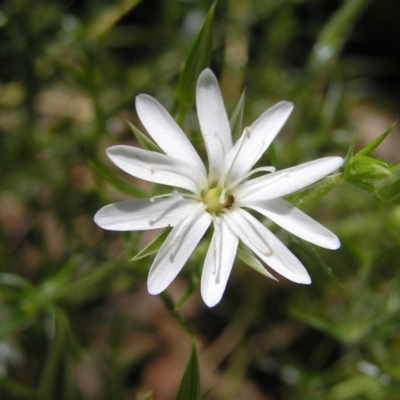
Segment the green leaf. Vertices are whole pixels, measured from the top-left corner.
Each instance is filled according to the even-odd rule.
[[[343,165],[341,168],[341,170],[346,168],[349,162],[350,162],[354,155],[355,140],[356,138],[354,135],[353,138],[346,155],[344,161]]]
[[[236,139],[239,138],[242,133],[242,128],[243,114],[245,99],[245,90],[243,90],[243,91],[240,98],[238,103],[235,108],[230,119],[230,126],[232,134],[232,138]]]
[[[384,140],[390,133],[393,129],[396,123],[396,122],[390,126],[387,130],[376,139],[366,146],[355,155],[357,156],[367,156],[371,154]]]
[[[171,228],[167,228],[161,232],[156,238],[137,254],[129,260],[132,261],[136,261],[140,259],[144,258],[158,251],[171,231]]]
[[[200,375],[199,366],[196,349],[195,345],[193,344],[191,355],[185,370],[177,395],[176,400],[201,400],[200,381]]]
[[[36,390],[17,381],[4,376],[0,377],[0,388],[7,391],[12,398],[16,398],[21,400],[26,398],[27,399],[38,399]]]
[[[24,289],[27,288],[33,288],[33,286],[26,280],[22,277],[14,274],[8,273],[0,273],[0,285],[4,285],[11,286]]]
[[[35,320],[34,315],[30,314],[30,310],[24,311],[26,310],[14,310],[8,317],[2,318],[0,326],[0,339],[15,332],[23,329],[32,324]]]
[[[337,338],[343,339],[340,330],[340,326],[334,323],[329,322],[322,319],[318,317],[307,313],[302,310],[298,309],[291,309],[290,314],[291,316],[300,320],[314,328],[320,331],[325,332]]]
[[[119,190],[124,193],[126,193],[137,198],[145,198],[149,195],[139,189],[124,182],[116,178],[105,169],[91,160],[89,160],[88,163],[91,168],[101,177],[106,181]]]
[[[312,186],[289,197],[291,202],[291,203],[302,209],[306,208],[324,196],[338,186],[342,181],[342,174],[336,174],[327,177],[321,180]]]
[[[277,281],[277,277],[276,279],[261,263],[251,251],[251,250],[242,244],[238,247],[238,253],[237,253],[240,260],[261,274],[269,278]]]
[[[371,0],[351,0],[349,1],[344,1],[341,6],[334,14],[322,30],[314,46],[309,62],[309,67],[312,72],[312,75],[324,73],[326,69],[339,54],[348,36],[356,21],[367,6]]]
[[[398,164],[390,170],[390,175],[384,178],[377,183],[375,189],[376,195],[382,200],[387,202],[391,202],[396,201],[400,199],[400,164]]]
[[[140,0],[121,0],[118,4],[114,4],[109,6],[101,11],[91,22],[89,26],[89,32],[94,38],[99,39],[108,33],[118,22],[122,18],[142,1]]]
[[[77,343],[71,331],[69,320],[66,315],[62,310],[54,308],[53,310],[54,334],[52,338],[41,374],[38,390],[38,398],[43,399],[52,399],[56,398],[61,400],[74,399],[79,399],[78,389],[73,374],[73,359],[77,352]]]
[[[161,149],[148,137],[137,128],[131,123],[130,122],[126,120],[126,121],[132,130],[135,136],[142,148],[148,150],[157,152],[161,152]]]
[[[153,400],[153,392],[152,391],[148,392],[148,393],[144,395],[143,400]]]
[[[298,247],[314,261],[326,274],[343,288],[344,288],[343,284],[340,281],[334,274],[332,270],[318,253],[313,246],[296,237],[291,235],[291,237],[295,245]]]
[[[212,49],[213,24],[215,7],[216,3],[213,3],[206,17],[202,27],[190,50],[179,79],[176,89],[175,96],[176,100],[179,104],[180,108],[179,112],[178,123],[182,124],[188,110],[194,105],[195,99],[195,93],[198,77],[203,70],[209,65],[211,57]],[[178,104],[176,102],[172,113],[175,113]]]

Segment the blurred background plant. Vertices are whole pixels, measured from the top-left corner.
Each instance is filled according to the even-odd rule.
[[[201,386],[182,384],[181,389],[197,391],[178,398],[195,399],[210,389],[207,399],[277,400],[282,399],[383,400],[400,398],[400,278],[399,129],[391,126],[399,117],[400,67],[400,33],[397,28],[400,3],[389,0],[376,1],[358,0],[220,0],[213,10],[211,0],[83,0],[3,0],[0,11],[0,393],[1,399],[174,399],[195,337],[200,365]],[[127,121],[142,129],[134,108],[134,97],[143,91],[154,96],[170,109],[203,155],[191,91],[200,63],[207,63],[217,73],[230,115],[246,89],[243,119],[247,124],[276,102],[284,99],[295,102],[295,111],[262,163],[283,168],[330,154],[348,156],[343,175],[328,180],[290,199],[341,237],[342,249],[332,252],[318,249],[281,235],[307,268],[313,280],[312,286],[299,286],[281,279],[279,283],[262,278],[238,261],[221,304],[210,310],[200,300],[197,283],[207,245],[200,246],[167,292],[154,298],[147,293],[145,282],[152,256],[128,261],[156,237],[156,233],[117,233],[101,231],[91,219],[100,206],[122,199],[163,192],[161,188],[133,179],[117,170],[105,157],[106,146],[123,143],[138,145]],[[188,367],[196,380],[196,353],[192,354]],[[184,62],[190,76],[181,75]]]

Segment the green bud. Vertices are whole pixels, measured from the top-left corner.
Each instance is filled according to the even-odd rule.
[[[387,178],[391,174],[389,165],[379,160],[363,155],[357,155],[351,159],[346,166],[344,173],[344,177],[346,181],[355,185],[363,189],[371,192],[375,192],[375,188],[378,183],[385,178]]]

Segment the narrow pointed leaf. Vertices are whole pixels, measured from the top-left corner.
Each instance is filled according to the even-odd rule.
[[[203,25],[194,43],[191,48],[180,76],[177,86],[175,95],[177,100],[184,109],[187,110],[194,105],[195,97],[195,91],[198,77],[203,70],[209,65],[212,49],[212,38],[215,3],[211,6]]]
[[[346,168],[347,166],[350,162],[354,155],[355,140],[356,138],[354,135],[353,138],[346,155],[344,159],[343,167],[341,168]]]
[[[242,132],[243,110],[244,110],[245,98],[245,90],[243,90],[243,91],[240,98],[238,103],[235,108],[230,119],[230,126],[232,134],[232,138],[235,139],[239,138]]]
[[[212,390],[213,389],[209,389],[208,391],[201,396],[201,400],[206,400],[210,394]]]
[[[126,121],[132,130],[135,136],[142,148],[148,150],[157,152],[161,152],[161,150],[154,142],[131,123],[128,121]]]
[[[277,277],[276,279],[262,264],[251,251],[251,250],[242,244],[241,244],[238,249],[238,250],[237,254],[240,260],[261,274],[269,278],[277,281]]]
[[[352,0],[350,1],[344,1],[341,7],[337,10],[326,24],[322,30],[317,41],[314,46],[309,62],[309,66],[312,72],[319,75],[324,72],[331,63],[339,54],[348,36],[356,21],[372,0]]]
[[[41,374],[38,390],[37,398],[42,399],[52,399],[56,398],[61,400],[74,399],[78,398],[78,390],[76,382],[73,377],[73,357],[76,350],[74,337],[71,334],[69,322],[67,317],[63,311],[54,308],[52,311],[55,325],[55,329],[53,338],[48,350]]]
[[[151,391],[147,393],[143,398],[143,400],[153,400],[153,392]]]
[[[195,345],[193,345],[191,355],[188,363],[185,370],[177,395],[176,400],[201,400],[200,383],[200,376],[199,367],[196,349]]]
[[[396,123],[394,123],[382,134],[376,139],[366,146],[356,154],[356,156],[360,156],[360,155],[364,156],[368,156],[369,155],[383,142],[393,129]]]
[[[116,188],[122,192],[128,194],[137,198],[145,198],[149,195],[139,189],[116,178],[111,174],[104,168],[98,164],[90,160],[89,160],[88,164],[99,176]]]
[[[291,235],[293,241],[295,245],[299,248],[313,260],[326,274],[343,288],[344,288],[343,284],[340,281],[334,274],[332,270],[314,248],[309,244]]]
[[[97,15],[93,19],[90,23],[89,28],[89,33],[97,39],[99,39],[108,33],[118,22],[122,18],[142,1],[140,0],[121,0],[118,4],[114,4],[109,6],[105,8]]]
[[[129,260],[132,261],[136,261],[146,257],[158,251],[164,242],[171,230],[172,229],[168,228],[164,230],[156,237],[156,238],[137,254]]]

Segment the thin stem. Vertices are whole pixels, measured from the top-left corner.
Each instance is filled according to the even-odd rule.
[[[295,205],[302,209],[306,208],[317,200],[321,198],[327,194],[332,190],[338,186],[342,181],[342,173],[329,177],[321,181],[316,185],[312,189],[298,195],[292,202]]]

